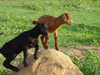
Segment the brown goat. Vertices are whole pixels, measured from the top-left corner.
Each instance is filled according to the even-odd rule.
[[[33,21],[33,24],[36,24],[42,22],[42,23],[46,23],[46,24],[48,28],[48,30],[49,32],[54,34],[55,43],[55,47],[57,51],[59,48],[58,49],[57,36],[57,31],[59,27],[63,24],[73,25],[72,24],[72,18],[71,14],[67,13],[62,14],[61,16],[57,17],[46,15],[42,16],[37,20],[39,21]],[[42,35],[41,40],[44,48],[47,49],[48,47],[48,42],[49,36]],[[38,44],[39,38],[38,36],[37,42]]]

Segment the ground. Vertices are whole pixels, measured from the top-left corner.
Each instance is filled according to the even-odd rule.
[[[69,47],[67,49],[63,48],[60,49],[60,51],[64,51],[65,52],[70,56],[72,55],[76,57],[80,58],[84,57],[83,54],[84,53],[89,49],[90,50],[95,50],[99,55],[100,58],[100,46],[87,46],[83,45],[79,46],[70,46],[66,45],[66,47]]]

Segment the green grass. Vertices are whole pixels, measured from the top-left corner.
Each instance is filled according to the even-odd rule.
[[[100,61],[98,53],[95,52],[97,51],[91,50],[87,50],[86,54],[85,52],[84,54],[84,58],[83,58],[79,60],[74,60],[72,56],[72,61],[78,66],[83,73],[85,75],[99,75],[100,73]]]
[[[37,20],[40,16],[48,14],[49,15],[59,16],[60,15],[66,12],[71,13],[73,18],[73,26],[63,25],[59,28],[58,33],[59,38],[58,36],[59,45],[62,47],[65,45],[96,45],[100,45],[100,12],[99,5],[98,5],[100,2],[97,4],[95,4],[94,0],[90,1],[88,1],[89,2],[88,5],[86,3],[88,2],[86,1],[78,0],[80,1],[74,0],[69,1],[67,0],[63,0],[60,2],[59,0],[55,0],[48,2],[50,1],[45,1],[43,0],[43,2],[39,3],[39,0],[34,1],[30,0],[4,0],[0,2],[0,32],[2,32],[5,34],[1,35],[0,36],[0,47],[7,41],[11,40],[13,38],[22,32],[30,29],[35,26],[32,24],[32,20]],[[49,46],[53,47],[54,41],[51,41],[55,39],[53,39],[53,35],[50,34],[50,37],[49,42],[52,44]],[[42,46],[40,42],[41,48]],[[93,6],[96,5],[96,7]],[[64,40],[59,40],[62,39]]]
[[[57,16],[55,17],[59,16],[64,13],[70,13],[72,14],[73,24],[72,26],[69,26],[65,24],[60,27],[58,31],[58,38],[59,46],[60,48],[65,46],[66,45],[91,45],[100,46],[100,1],[98,0],[50,0],[30,0],[0,0],[0,33],[5,33],[2,35],[0,35],[0,49],[4,43],[12,39],[24,31],[28,30],[34,27],[33,23],[32,25],[32,20],[38,20],[39,17],[43,15],[48,15]],[[49,42],[49,46],[50,48],[54,48],[54,38],[52,34],[50,34]],[[4,71],[4,69],[5,68],[1,67],[0,72],[1,73],[3,72],[6,73],[3,75],[9,75],[9,73],[4,72]],[[39,46],[40,44],[40,48],[42,48],[42,45],[40,41]],[[0,60],[5,60],[2,58],[0,58]],[[2,64],[0,61],[0,65]]]

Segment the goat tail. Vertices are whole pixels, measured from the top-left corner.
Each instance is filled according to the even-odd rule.
[[[33,24],[37,25],[38,21],[33,21]]]

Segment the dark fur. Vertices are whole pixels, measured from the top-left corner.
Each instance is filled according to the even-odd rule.
[[[10,41],[4,44],[4,45],[0,50],[0,52],[6,59],[3,64],[5,67],[11,70],[15,71],[19,71],[19,68],[16,67],[11,65],[10,62],[15,59],[16,55],[17,56],[22,50],[24,54],[24,59],[23,63],[26,68],[27,64],[26,59],[28,54],[27,51],[29,48],[35,47],[35,49],[34,58],[37,59],[37,52],[39,48],[39,45],[37,44],[36,43],[37,40],[36,40],[38,36],[38,35],[42,34],[47,35],[48,33],[48,31],[46,25],[43,23],[39,23],[37,26],[32,29],[28,31],[26,31],[22,33],[18,36]]]

